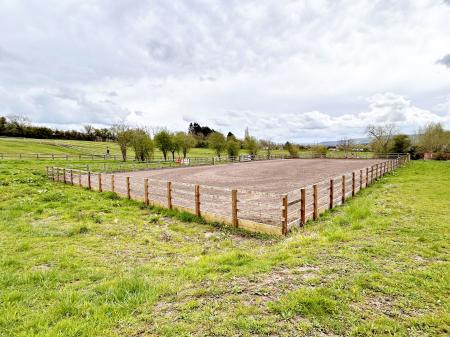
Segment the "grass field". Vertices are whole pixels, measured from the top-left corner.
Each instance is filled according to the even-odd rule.
[[[105,155],[108,147],[110,151],[110,154],[120,156],[121,154],[119,146],[115,143],[109,142],[97,142],[87,141],[65,140],[37,139],[25,138],[0,138],[0,153],[14,153],[33,154],[38,153],[53,154],[67,154],[71,155],[86,154],[98,154]],[[187,156],[194,157],[212,157],[216,155],[213,150],[206,148],[192,148]],[[288,151],[274,150],[272,154],[288,154]],[[155,149],[154,155],[158,157],[162,156],[161,150]],[[134,154],[133,150],[130,147],[128,157],[133,158]],[[242,149],[242,153],[246,153],[246,151]],[[225,151],[222,155],[226,155]]]
[[[120,199],[109,193],[98,193],[47,181],[44,171],[45,161],[2,161],[0,168],[0,336],[301,336],[445,336],[450,332],[450,267],[449,263],[450,229],[450,164],[445,162],[412,162],[363,191],[354,199],[286,238],[252,235],[208,224],[190,215],[148,208],[136,202]]]
[[[43,139],[21,138],[0,138],[0,154],[37,154],[47,154],[90,155],[94,154],[99,155],[105,155],[108,148],[110,151],[110,155],[120,158],[121,154],[120,149],[117,143],[109,142],[78,141],[74,140],[61,140]],[[188,152],[188,157],[214,157],[216,154],[212,149],[206,148],[193,148]],[[288,152],[284,150],[274,150],[270,153],[274,155],[288,155]],[[339,150],[332,152],[328,152],[327,156],[342,156],[345,154]],[[130,147],[128,150],[128,159],[134,159],[134,151]],[[155,148],[154,157],[162,157],[162,152]],[[372,156],[373,153],[359,153],[364,156]],[[310,151],[302,151],[301,154],[305,155],[309,155]],[[259,154],[263,155],[267,153],[264,150],[260,150]],[[242,149],[240,154],[247,154],[246,150]],[[226,151],[221,154],[227,156]],[[178,158],[178,153],[174,155]],[[168,157],[171,158],[171,152]]]

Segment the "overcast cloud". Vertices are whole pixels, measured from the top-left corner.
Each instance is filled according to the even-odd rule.
[[[403,132],[413,132],[426,123],[438,120],[450,129],[450,1],[423,0],[411,1],[336,0],[292,1],[285,0],[263,1],[206,1],[54,0],[1,0],[0,5],[0,115],[23,114],[35,122],[63,128],[78,127],[84,124],[109,125],[119,120],[152,126],[166,126],[173,130],[186,130],[188,122],[193,121],[242,136],[246,125],[256,137],[307,142],[364,136],[364,129],[370,123],[396,123]]]

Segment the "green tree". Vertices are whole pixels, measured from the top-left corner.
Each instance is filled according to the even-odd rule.
[[[189,150],[195,146],[196,142],[195,138],[191,134],[183,132],[177,132],[174,137],[174,141],[176,142],[178,146],[178,150],[182,152],[183,156],[183,158],[186,158],[189,151]]]
[[[284,150],[288,151],[290,156],[293,157],[298,157],[299,153],[299,146],[295,144],[289,143],[291,142],[286,142],[284,146],[283,147]]]
[[[226,147],[227,153],[229,157],[237,157],[239,156],[240,148],[240,142],[234,137],[230,137],[226,142]]]
[[[134,150],[136,160],[141,161],[147,161],[152,159],[154,151],[154,144],[150,136],[145,130],[141,129],[136,129],[131,131],[132,135],[131,141],[130,143]]]
[[[410,150],[411,146],[411,141],[408,135],[402,134],[397,134],[399,135],[395,135],[392,139],[392,144],[390,150],[390,152],[397,153],[406,153]]]
[[[112,131],[117,142],[120,148],[123,161],[127,161],[127,149],[128,147],[131,143],[133,136],[133,132],[129,127],[124,124],[118,124],[113,126]]]
[[[157,133],[156,134],[154,138],[155,145],[160,149],[163,154],[164,160],[167,160],[167,154],[170,150],[171,152],[172,144],[172,137],[170,133],[166,130],[162,130]]]
[[[315,156],[319,156],[326,155],[327,151],[327,150],[326,146],[318,144],[316,145],[312,145],[310,149],[314,157]]]
[[[250,155],[252,155],[256,156],[258,153],[260,145],[258,141],[254,137],[250,136],[249,136],[244,139],[244,148],[248,151]]]
[[[220,158],[221,154],[225,149],[226,145],[226,141],[224,136],[221,132],[214,131],[209,135],[208,139],[208,143],[209,147],[215,151],[217,156]]]
[[[171,144],[170,145],[169,150],[172,154],[172,161],[175,161],[175,153],[176,151],[179,155],[181,149],[179,144],[177,141],[176,134],[172,133],[170,133],[171,140]]]
[[[419,135],[418,140],[419,147],[422,151],[433,152],[446,152],[450,151],[450,131],[445,131],[441,123],[430,123],[426,127],[419,131]]]

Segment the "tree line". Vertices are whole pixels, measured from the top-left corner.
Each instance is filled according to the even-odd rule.
[[[277,144],[268,139],[259,140],[247,134],[243,140],[239,139],[230,131],[226,135],[207,126],[203,126],[197,123],[190,123],[187,132],[172,132],[166,129],[161,129],[151,132],[146,128],[133,128],[124,124],[117,124],[109,128],[96,128],[90,125],[85,125],[82,131],[71,130],[65,131],[32,125],[27,118],[20,116],[0,117],[0,136],[52,139],[99,141],[112,141],[117,142],[120,148],[123,160],[127,160],[129,147],[134,150],[136,160],[143,161],[150,160],[153,156],[156,147],[161,151],[165,160],[171,159],[175,161],[175,153],[178,157],[186,158],[190,150],[195,147],[212,149],[216,156],[220,157],[224,153],[231,157],[237,157],[243,148],[249,155],[257,155],[262,152],[270,158],[273,150],[285,150],[293,157],[297,157],[302,150],[308,150],[318,156],[326,154],[330,148],[320,144],[305,146],[287,141],[284,145]],[[369,125],[365,131],[372,141],[367,145],[358,144],[350,139],[343,139],[339,141],[337,146],[331,148],[344,152],[347,156],[356,151],[372,151],[376,153],[410,153],[413,159],[419,158],[425,152],[432,152],[437,153],[437,158],[445,158],[450,150],[450,131],[446,131],[440,123],[432,123],[417,131],[417,135],[412,136],[398,133],[397,129],[393,124],[379,125]]]
[[[416,135],[411,136],[404,134],[400,134],[394,124],[388,124],[380,126],[369,125],[366,130],[371,139],[370,148],[376,153],[410,153],[413,160],[418,159],[426,152],[437,153],[436,159],[445,159],[450,151],[450,131],[446,131],[441,123],[431,123],[419,129]]]
[[[71,130],[61,130],[49,128],[50,127],[32,125],[28,118],[18,115],[12,116],[0,116],[0,136],[29,138],[46,139],[80,140],[91,141],[114,141],[115,139],[111,129],[105,128],[96,128],[90,125],[85,125],[83,131]]]
[[[224,153],[231,157],[238,157],[241,149],[246,149],[249,154],[253,155],[257,155],[261,147],[261,142],[255,138],[250,136],[246,137],[243,141],[240,140],[230,132],[226,136],[222,133],[209,128],[201,130],[198,128],[193,128],[191,123],[187,132],[172,132],[166,129],[161,129],[153,132],[153,134],[144,128],[134,128],[124,125],[117,125],[112,128],[113,133],[120,148],[123,161],[127,160],[128,148],[133,148],[135,155],[135,159],[141,161],[152,160],[155,148],[159,149],[162,153],[165,160],[175,160],[175,154],[180,158],[186,158],[190,150],[195,147],[207,147],[213,150],[216,156],[220,157]],[[269,154],[273,147],[268,146],[267,150]]]

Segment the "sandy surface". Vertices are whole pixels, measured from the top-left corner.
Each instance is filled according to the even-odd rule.
[[[259,161],[231,164],[224,164],[212,166],[188,167],[129,172],[115,173],[116,177],[130,176],[133,180],[148,178],[160,180],[221,187],[267,192],[284,193],[346,173],[364,168],[385,161],[381,159],[301,159],[291,159],[289,160]]]

